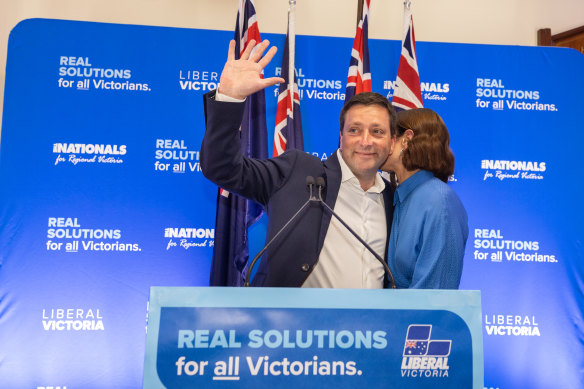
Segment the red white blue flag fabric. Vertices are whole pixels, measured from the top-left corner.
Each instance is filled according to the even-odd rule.
[[[404,1],[404,26],[401,55],[398,68],[398,72],[392,101],[392,105],[398,110],[404,110],[416,108],[422,108],[423,104],[420,81],[417,63],[417,59],[413,19],[410,6],[410,1]]]
[[[289,149],[304,150],[300,109],[299,92],[297,84],[294,64],[295,58],[294,13],[292,4],[289,13],[289,19],[288,28],[283,56],[281,76],[286,81],[280,84],[278,97],[274,138],[273,156],[275,157],[280,155]]]
[[[261,217],[263,210],[260,205],[219,188],[218,195],[213,254],[210,276],[210,286],[240,286],[244,283],[247,267],[249,254],[248,249],[248,228]],[[244,156],[255,158],[264,159],[268,157],[266,115],[264,90],[249,96],[246,100],[243,119],[240,127],[241,149]],[[259,43],[261,39],[253,0],[240,0],[235,30],[235,38],[236,46],[235,53],[236,59],[240,58],[247,45],[252,39]]]
[[[358,25],[352,49],[346,88],[345,98],[345,102],[358,93],[371,91],[371,77],[369,61],[368,38],[368,19],[370,4],[370,0],[364,0],[363,3],[362,15]]]

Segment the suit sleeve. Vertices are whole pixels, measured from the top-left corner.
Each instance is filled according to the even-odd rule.
[[[272,193],[280,188],[285,182],[296,161],[295,154],[291,153],[286,153],[279,157],[262,161],[249,158],[242,155],[239,129],[243,115],[245,103],[216,102],[213,92],[203,96],[204,100],[206,129],[201,148],[201,168],[204,176],[222,188],[235,193],[264,205],[266,205]]]

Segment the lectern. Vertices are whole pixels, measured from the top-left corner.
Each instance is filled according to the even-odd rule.
[[[480,292],[447,290],[373,290],[288,288],[170,287],[152,287],[150,297],[143,387],[148,388],[372,388],[483,388],[483,366]]]

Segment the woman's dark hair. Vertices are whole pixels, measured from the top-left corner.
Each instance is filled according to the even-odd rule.
[[[408,141],[408,145],[402,154],[402,160],[404,167],[408,170],[422,169],[432,172],[436,177],[446,183],[449,177],[454,173],[455,159],[449,145],[450,139],[448,130],[442,119],[437,113],[430,109],[424,108],[401,111],[397,113],[397,137],[402,136],[407,129],[411,129],[414,133],[413,138]]]

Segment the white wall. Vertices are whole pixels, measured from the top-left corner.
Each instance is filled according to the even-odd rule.
[[[539,28],[550,27],[556,33],[584,25],[584,0],[412,0],[417,41],[426,41],[513,45],[536,45],[536,33]],[[30,18],[48,18],[190,28],[233,30],[238,0],[0,0],[0,107],[3,107],[4,85],[7,44],[10,31],[19,21]],[[297,34],[348,37],[354,36],[356,18],[357,0],[297,0]],[[370,38],[400,40],[401,36],[403,1],[399,0],[372,0],[370,30]],[[261,32],[285,33],[288,0],[255,0]],[[224,55],[223,49],[216,55]]]

